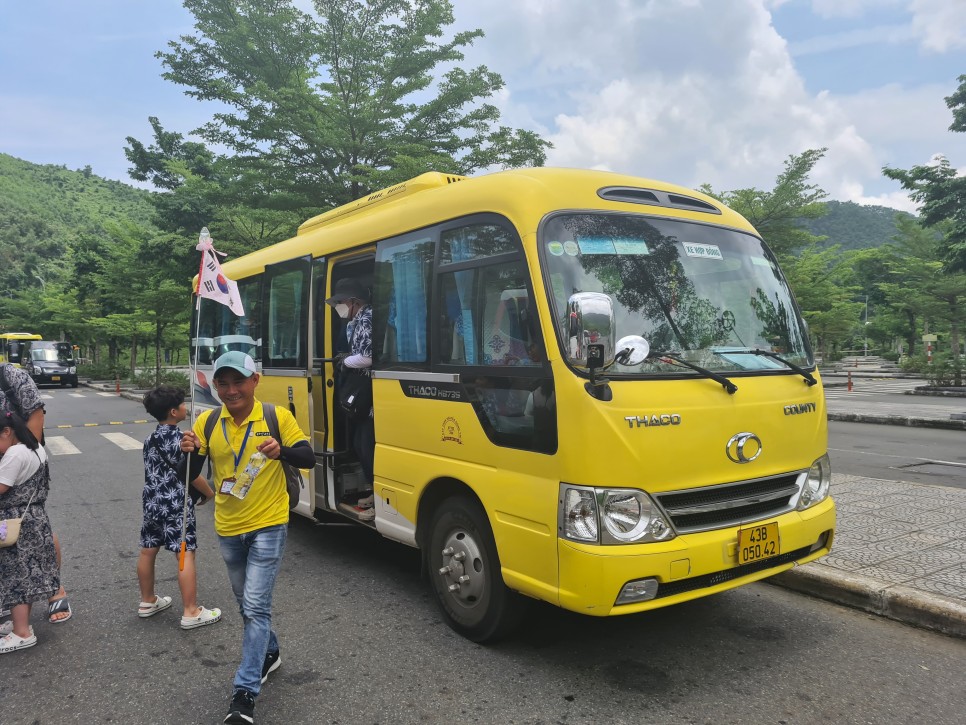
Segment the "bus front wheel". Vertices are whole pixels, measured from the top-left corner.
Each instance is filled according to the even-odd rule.
[[[491,529],[484,512],[476,502],[462,497],[447,500],[440,505],[432,520],[427,561],[429,578],[439,607],[448,625],[463,636],[475,642],[494,641],[507,634],[518,624],[524,609],[523,597],[505,587],[502,577],[500,563]]]

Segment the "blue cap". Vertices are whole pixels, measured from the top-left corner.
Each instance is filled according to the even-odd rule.
[[[238,372],[246,378],[257,372],[256,365],[252,357],[240,351],[230,351],[217,358],[214,364],[214,376],[218,375],[219,371],[225,368],[229,368]]]

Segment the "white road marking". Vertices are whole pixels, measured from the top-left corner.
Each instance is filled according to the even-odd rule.
[[[70,398],[71,397],[82,398],[87,397],[83,394],[79,393],[69,393]]]
[[[117,393],[103,392],[98,392],[97,394],[98,396],[107,397],[117,397]]]
[[[42,399],[52,399],[55,397],[54,396],[48,393],[43,393],[41,396]]]
[[[123,433],[102,433],[101,435],[106,439],[113,443],[123,450],[142,450],[143,446],[142,442],[131,437]]]
[[[82,452],[77,448],[64,436],[47,436],[45,443],[47,447],[52,455],[66,455],[79,454]]]

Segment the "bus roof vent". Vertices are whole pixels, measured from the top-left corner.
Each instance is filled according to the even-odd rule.
[[[298,235],[304,234],[349,216],[369,209],[379,205],[383,205],[404,197],[408,197],[420,192],[445,186],[463,180],[467,177],[436,172],[428,172],[414,178],[388,188],[373,192],[367,196],[331,210],[310,219],[303,223],[298,229]]]
[[[721,213],[719,209],[713,205],[707,202],[691,197],[675,194],[667,194],[668,198],[672,205],[685,208],[691,208],[700,211],[719,214]]]
[[[598,196],[605,200],[612,201],[643,204],[673,208],[685,209],[715,214],[721,214],[720,209],[712,204],[696,198],[686,196],[653,189],[647,189],[631,187],[605,187],[598,190]]]
[[[661,201],[655,193],[651,191],[643,189],[627,187],[609,187],[598,190],[598,195],[605,200],[657,205],[661,205]]]

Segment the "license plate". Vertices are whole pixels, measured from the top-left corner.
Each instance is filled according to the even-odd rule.
[[[51,376],[51,380],[54,381],[58,381],[62,378],[58,375],[53,375],[55,376]]]
[[[741,565],[776,556],[780,554],[780,538],[777,521],[763,525],[758,525],[747,528],[740,529],[738,533],[738,546],[737,550],[738,564]]]

